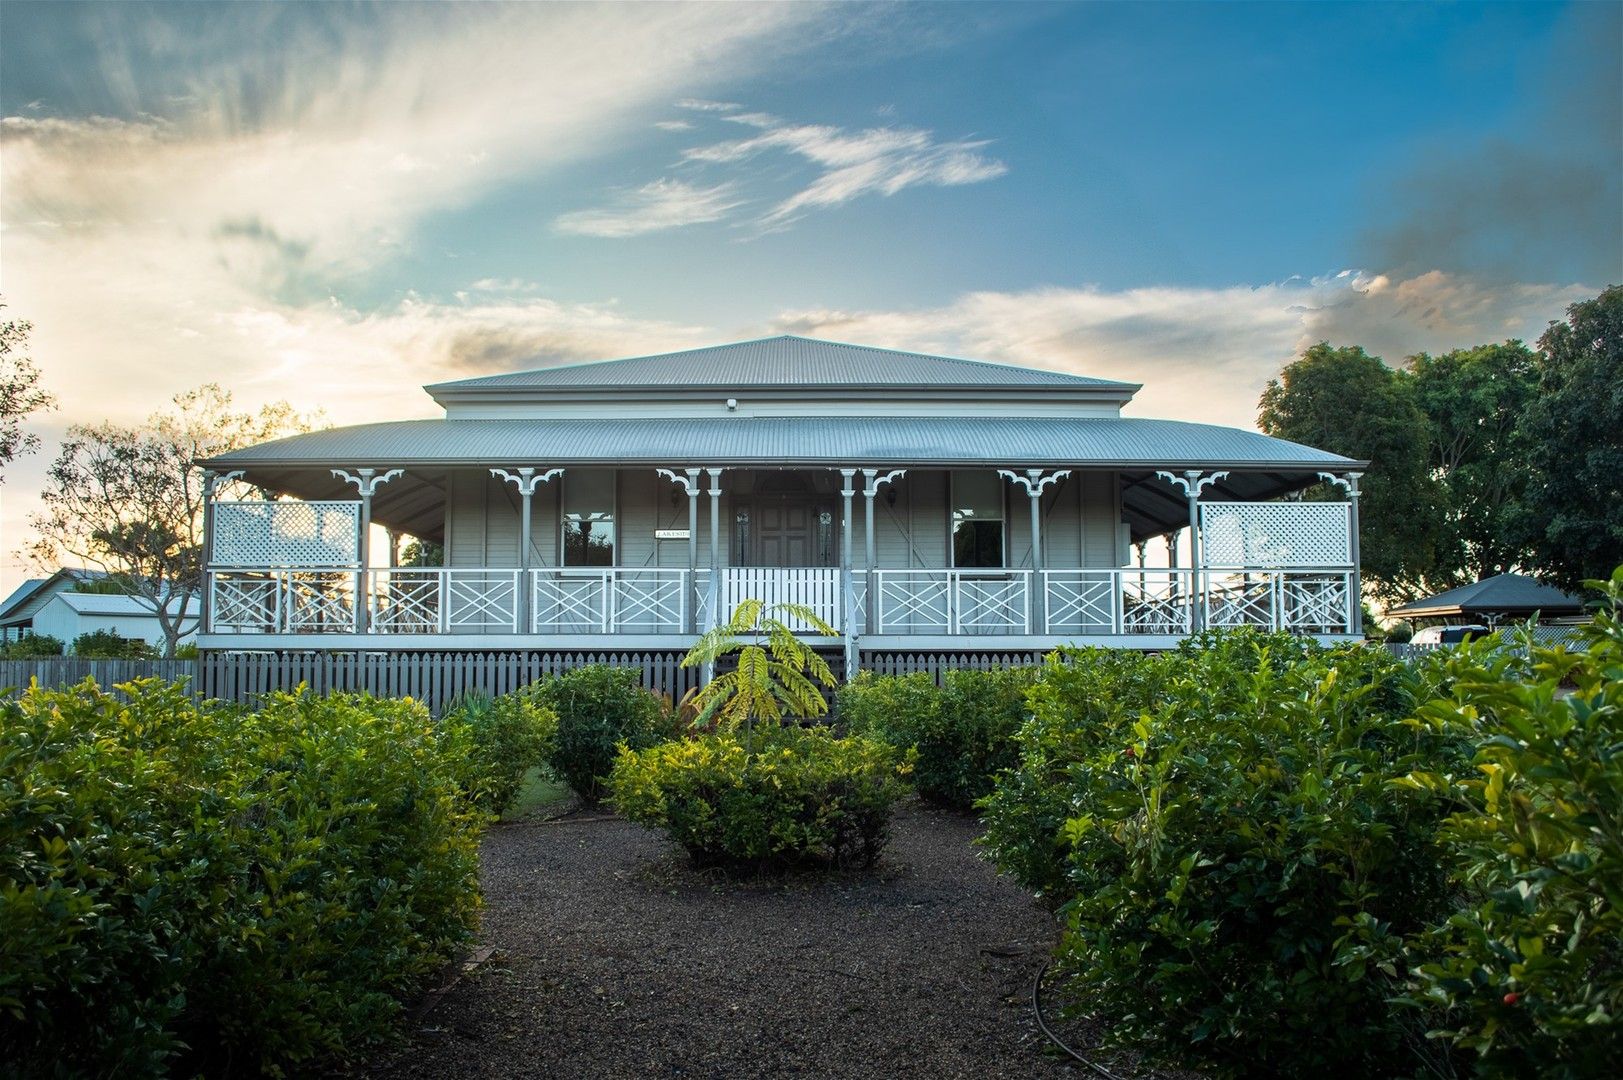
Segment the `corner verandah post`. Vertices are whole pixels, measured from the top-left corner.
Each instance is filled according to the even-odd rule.
[[[1350,566],[1348,600],[1348,625],[1350,634],[1360,635],[1364,633],[1361,588],[1361,559],[1359,507],[1361,494],[1359,484],[1362,472],[1348,472],[1339,476],[1329,472],[1319,472],[1319,477],[1328,483],[1341,487],[1345,491],[1349,505],[1348,516],[1348,545]]]

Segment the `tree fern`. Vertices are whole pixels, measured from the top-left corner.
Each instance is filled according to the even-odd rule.
[[[804,605],[785,603],[769,607],[758,599],[746,599],[737,606],[728,621],[702,634],[681,662],[685,668],[714,662],[724,656],[737,654],[737,669],[714,678],[693,700],[698,710],[695,725],[715,724],[731,730],[757,719],[777,724],[786,718],[807,719],[825,714],[828,707],[821,688],[834,686],[835,679],[827,663],[789,627],[788,620],[797,620],[821,636],[836,637],[839,632]]]

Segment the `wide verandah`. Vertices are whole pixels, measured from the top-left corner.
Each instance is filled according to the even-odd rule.
[[[1167,469],[1011,464],[970,468],[762,463],[644,466],[507,463],[438,468],[341,465],[217,475],[209,513],[208,613],[203,648],[474,648],[667,647],[704,629],[746,597],[803,604],[840,631],[844,648],[1045,647],[1065,641],[1162,647],[1206,626],[1254,625],[1328,637],[1357,633],[1356,474],[1324,474],[1345,497],[1336,501],[1279,499],[1324,480],[1318,472],[1195,468],[1173,461]],[[443,546],[443,565],[396,566],[396,544],[376,542],[373,524]],[[230,480],[248,480],[280,498],[224,498]]]

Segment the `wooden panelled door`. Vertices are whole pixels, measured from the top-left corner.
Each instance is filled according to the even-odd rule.
[[[745,565],[791,567],[834,566],[836,562],[833,506],[812,499],[766,496],[755,499],[750,509],[750,526]]]

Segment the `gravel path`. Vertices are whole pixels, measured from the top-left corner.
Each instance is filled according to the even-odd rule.
[[[1018,888],[996,876],[970,845],[979,828],[970,818],[913,804],[899,810],[886,854],[873,875],[805,876],[750,883],[692,871],[681,854],[656,834],[617,819],[503,824],[490,831],[483,845],[484,943],[497,949],[494,958],[439,999],[415,1024],[408,1046],[373,1070],[378,1077],[675,1077],[1081,1077],[1087,1073],[1049,1055],[1030,1015],[1027,991],[1055,936],[1050,918]]]

